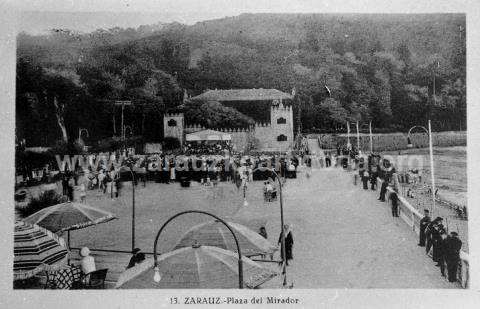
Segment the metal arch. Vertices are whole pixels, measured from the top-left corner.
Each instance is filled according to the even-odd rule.
[[[411,127],[408,132],[407,136],[410,136],[411,135],[411,131],[416,128],[420,128],[424,130],[426,134],[427,133],[428,134],[429,132],[427,128],[423,126],[416,125],[416,126]]]
[[[199,210],[189,210],[178,213],[167,220],[162,226],[158,232],[155,239],[153,252],[154,258],[154,268],[158,267],[158,257],[157,250],[158,240],[161,233],[168,224],[170,222],[177,217],[185,214],[194,213],[198,213],[207,215],[212,217],[219,221],[226,226],[233,236],[237,247],[238,257],[238,261],[239,283],[239,288],[243,290],[243,267],[242,260],[241,251],[238,240],[235,234],[230,226],[223,220],[215,215],[211,214],[211,213]]]
[[[89,138],[89,133],[87,129],[85,128],[79,128],[79,138],[81,138],[82,133],[85,132],[86,132],[86,137]]]
[[[124,131],[125,136],[128,128],[130,131],[130,136],[133,136],[133,129],[130,125],[126,125],[124,129],[125,133]]]
[[[280,200],[281,220],[281,240],[283,259],[283,272],[282,270],[284,277],[283,286],[287,286],[286,265],[286,250],[285,243],[284,222],[283,202],[282,191],[282,186],[280,178],[276,172],[273,168],[268,168],[269,171],[273,173],[278,181],[279,185],[280,197],[279,195]]]

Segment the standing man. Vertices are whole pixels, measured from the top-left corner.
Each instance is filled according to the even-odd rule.
[[[458,265],[460,261],[460,250],[462,246],[462,242],[458,237],[457,233],[452,231],[445,241],[444,244],[444,254],[445,260],[447,265],[448,277],[449,282],[455,282],[457,279],[457,273]]]
[[[389,176],[386,172],[381,186],[380,193],[378,200],[385,202],[385,197],[389,181]]]
[[[439,217],[436,218],[437,222],[434,226],[432,231],[432,235],[433,257],[433,261],[437,263],[436,266],[441,266],[440,262],[441,246],[442,239],[442,235],[446,233],[442,223],[443,223],[443,218]]]
[[[445,265],[446,261],[445,256],[445,247],[447,235],[445,233],[441,235],[441,238],[438,244],[437,255],[437,266],[439,266],[441,271],[441,274],[444,278],[445,276]]]
[[[285,245],[285,252],[286,256],[285,258],[287,267],[289,264],[287,263],[293,259],[293,242],[294,244],[292,232],[290,226],[287,224],[284,225]],[[278,241],[278,243],[281,247],[281,239],[282,235],[281,232]],[[280,252],[282,260],[284,259],[283,253],[283,249],[281,248]]]
[[[392,206],[392,216],[395,217],[399,217],[398,206],[398,197],[397,190],[393,189],[395,190],[390,194],[389,199],[391,200]]]
[[[424,209],[424,216],[420,221],[419,237],[419,241],[418,246],[424,247],[425,246],[426,238],[425,231],[428,225],[431,221],[430,215],[428,209]]]
[[[425,231],[426,247],[425,245],[426,253],[428,255],[432,246],[432,234],[435,227],[437,223],[438,219],[438,217],[432,221],[428,224],[427,225]]]
[[[372,165],[371,170],[370,180],[371,186],[371,190],[376,190],[377,184],[377,178],[378,176],[377,167],[378,166]]]

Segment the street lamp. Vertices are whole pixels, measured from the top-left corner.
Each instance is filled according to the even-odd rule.
[[[283,261],[282,273],[284,278],[283,281],[283,286],[286,287],[287,285],[286,263],[286,254],[285,241],[284,224],[284,220],[283,201],[282,190],[282,186],[280,178],[276,172],[273,168],[267,168],[270,172],[274,174],[276,179],[278,180],[279,186],[279,199],[280,203],[281,225],[281,247],[283,257]]]
[[[158,283],[161,279],[158,263],[158,257],[157,250],[158,240],[161,233],[167,225],[170,222],[177,217],[185,214],[194,213],[204,214],[212,217],[226,226],[233,236],[236,244],[238,256],[238,264],[239,284],[239,288],[243,290],[243,267],[241,251],[238,241],[237,237],[232,229],[225,221],[218,217],[210,213],[204,211],[196,210],[189,210],[178,213],[170,218],[165,222],[157,233],[154,243],[153,256],[154,254],[154,275],[153,280]]]
[[[134,251],[135,247],[135,178],[133,170],[133,164],[129,164],[129,166],[128,167],[131,174],[132,180],[132,219],[131,226],[132,224],[131,233],[132,233],[131,238],[131,246],[132,252]]]
[[[369,127],[369,136],[370,152],[373,153],[373,138],[372,129],[372,125],[371,121],[368,123]],[[364,126],[365,124],[365,123],[361,125],[360,126],[358,121],[356,122],[357,138],[357,149],[360,153],[360,137],[359,128]]]
[[[423,130],[428,134],[429,138],[429,144],[430,164],[431,174],[432,196],[432,200],[433,202],[431,212],[432,210],[432,216],[435,209],[435,189],[434,169],[433,156],[433,144],[432,139],[431,124],[431,120],[428,120],[428,129],[423,126],[413,126],[413,127],[409,129],[407,136],[407,143],[408,141],[407,147],[412,148],[413,146],[411,139],[411,131],[416,128],[418,128]]]

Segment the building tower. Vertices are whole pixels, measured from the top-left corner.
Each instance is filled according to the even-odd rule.
[[[181,142],[179,143],[183,144],[184,136],[184,114],[182,113],[166,113],[164,116],[163,120],[164,132],[164,137],[172,137],[176,138]]]
[[[273,101],[271,108],[271,130],[272,134],[273,142],[276,148],[281,151],[285,151],[292,147],[294,142],[293,125],[293,106],[288,105],[284,105],[281,100],[278,102]]]

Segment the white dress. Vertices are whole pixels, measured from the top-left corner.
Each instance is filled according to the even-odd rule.
[[[95,262],[93,257],[89,255],[82,258],[81,263],[82,272],[85,274],[87,274],[91,272],[96,270]]]

